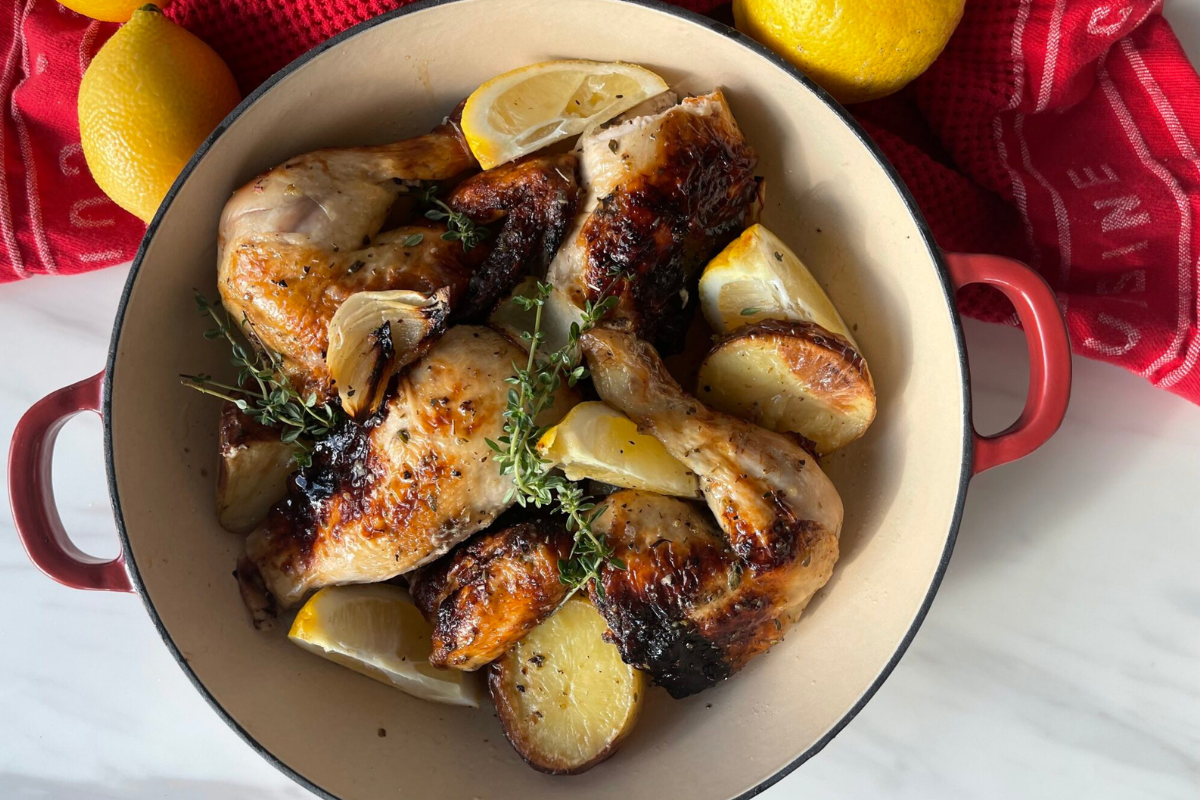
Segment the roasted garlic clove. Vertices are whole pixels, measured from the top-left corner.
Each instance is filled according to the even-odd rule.
[[[346,413],[357,420],[365,419],[379,407],[389,380],[398,371],[425,353],[445,330],[449,306],[449,289],[443,288],[430,295],[414,291],[400,290],[355,293],[340,306],[329,323],[326,361]]]

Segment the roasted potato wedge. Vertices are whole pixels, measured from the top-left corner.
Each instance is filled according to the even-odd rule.
[[[862,436],[876,415],[876,397],[873,382],[865,360],[847,340],[812,322],[766,320],[740,328],[717,343],[705,359],[699,371],[697,396],[708,405],[775,431],[797,432],[813,442],[820,454],[827,454]]]
[[[507,737],[519,754],[534,768],[549,774],[578,774],[609,758],[634,727],[647,689],[645,674],[623,662],[616,646],[601,638],[608,626],[589,600],[577,596],[530,632],[489,668],[489,690]]]
[[[279,430],[258,423],[242,412],[232,402],[225,402],[219,424],[219,460],[216,495],[218,520],[225,529],[234,533],[249,533],[264,519],[273,505],[285,496],[288,477],[296,468],[294,459],[299,445],[281,442]]]
[[[488,319],[489,325],[503,333],[527,351],[530,345],[524,337],[534,329],[535,310],[523,308],[513,298],[532,298],[537,294],[538,280],[532,277],[527,277],[514,287],[512,293],[500,303]],[[545,333],[545,341],[538,349],[543,358],[567,345],[571,324],[581,322],[583,311],[571,303],[563,292],[554,289],[546,299],[542,312],[541,330]]]

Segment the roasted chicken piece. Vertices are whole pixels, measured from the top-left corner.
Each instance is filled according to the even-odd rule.
[[[218,234],[218,248],[222,271],[232,266],[229,249],[242,238],[270,241],[294,237],[293,241],[308,242],[335,252],[359,250],[382,228],[396,198],[423,181],[445,181],[477,166],[455,121],[448,120],[428,134],[386,145],[323,149],[299,155],[266,172],[236,191],[222,212]]]
[[[532,266],[541,270],[557,248],[573,215],[577,193],[574,156],[536,157],[459,182],[448,199],[451,207],[484,224],[503,220],[499,234],[468,250],[460,241],[443,239],[447,226],[426,220],[381,232],[397,199],[426,182],[451,180],[477,166],[454,121],[448,121],[430,134],[388,145],[321,150],[292,158],[240,188],[226,205],[220,221],[218,283],[223,303],[235,320],[248,319],[261,343],[281,355],[286,373],[305,395],[312,390],[324,399],[332,399],[331,378],[325,364],[328,322],[347,297],[361,291],[410,290],[429,294],[446,287],[458,320],[490,307],[521,273]]]
[[[754,171],[758,158],[743,137],[721,91],[687,99],[656,113],[635,117],[582,137],[579,144],[581,178],[587,193],[574,227],[548,270],[549,280],[578,306],[611,294],[621,299],[609,316],[608,325],[654,341],[680,340],[687,321],[683,313],[698,270],[735,234],[744,227],[759,191]]]
[[[652,621],[661,614],[672,622],[684,619],[701,597],[709,597],[712,608],[729,602],[727,595],[752,590],[740,588],[741,564],[706,511],[700,505],[644,491],[622,490],[601,501],[606,508],[593,529],[607,536],[616,556],[625,562],[630,574],[605,581],[623,594],[607,599],[607,614],[627,613],[612,630],[622,632],[621,651],[627,662],[651,671],[658,681],[674,691],[695,685],[688,695],[731,673],[715,643],[753,638],[757,627],[743,627],[739,615],[697,613],[707,623],[701,632],[663,638],[668,623]],[[563,526],[541,520],[481,533],[443,558],[412,573],[410,588],[417,603],[434,628],[431,664],[474,670],[497,658],[561,605],[568,589],[559,579],[558,561],[569,554],[573,539]],[[696,659],[683,671],[675,663],[694,655]],[[639,596],[628,596],[629,587],[639,587]]]
[[[349,422],[315,447],[312,466],[294,476],[287,497],[273,508],[266,521],[247,538],[246,553],[258,575],[239,567],[243,587],[260,582],[285,607],[298,603],[308,591],[332,584],[384,581],[433,560],[472,534],[488,526],[511,502],[512,477],[501,473],[485,440],[501,438],[509,385],[505,382],[524,353],[504,336],[486,327],[453,326],[434,347],[397,379],[395,393],[364,426]],[[564,386],[541,424],[551,424],[565,413],[572,395]]]
[[[469,320],[487,314],[523,273],[531,270],[541,276],[553,258],[574,218],[579,192],[576,176],[578,161],[577,155],[569,154],[533,156],[488,170],[458,185],[449,195],[446,203],[456,211],[464,213],[478,224],[492,224],[503,219],[502,226],[484,261],[474,272],[465,296],[454,312],[457,319]]]
[[[591,587],[592,600],[604,615],[624,661],[648,672],[675,697],[689,696],[736,672],[750,659],[778,642],[818,589],[828,581],[837,558],[842,515],[841,499],[810,453],[793,439],[711,410],[679,389],[650,345],[624,333],[598,329],[584,336],[584,347],[599,395],[630,417],[698,475],[711,515],[698,503],[626,489],[608,496],[593,529],[607,538],[624,569],[606,565],[601,574],[603,594]],[[570,534],[543,524],[537,529],[517,525],[485,534],[414,576],[414,597],[434,626],[434,651],[440,665],[472,669],[498,656],[557,608],[566,592],[558,577],[557,561],[570,551]]]
[[[775,644],[833,572],[844,510],[838,493],[812,456],[792,439],[708,408],[678,387],[651,346],[627,333],[598,329],[583,336],[583,348],[598,393],[608,403],[626,414],[699,477],[702,493],[723,535],[723,544],[702,517],[686,513],[680,502],[623,492],[608,499],[612,508],[596,524],[615,544],[628,569],[605,568],[602,576],[604,596],[593,589],[593,600],[605,616],[625,660],[647,671],[675,697],[688,696],[737,671],[752,657]]]
[[[370,246],[350,251],[336,251],[309,243],[298,244],[293,236],[267,242],[243,237],[231,244],[230,266],[219,281],[225,306],[238,321],[244,313],[260,343],[281,355],[284,372],[304,396],[315,391],[321,400],[330,400],[336,394],[326,361],[329,322],[347,297],[362,291],[409,290],[431,295],[445,287],[451,303],[464,295],[477,255],[465,252],[459,243],[440,239],[444,229],[430,224],[396,229],[377,236]],[[414,246],[404,244],[417,234],[423,238]]]
[[[636,490],[622,490],[605,499],[606,511],[593,528],[606,536],[626,570],[605,569],[602,579],[606,595],[601,599],[593,592],[593,600],[607,618],[612,636],[626,661],[647,671],[676,698],[691,695],[727,677],[751,656],[771,646],[783,634],[772,622],[780,611],[772,607],[754,580],[743,580],[744,565],[704,507],[696,503]]]
[[[429,223],[380,233],[397,198],[425,181],[445,181],[475,167],[475,162],[457,125],[448,120],[429,134],[382,146],[325,149],[297,156],[264,173],[234,193],[222,212],[218,234],[218,286],[225,307],[235,320],[248,319],[262,343],[282,356],[284,369],[301,391],[332,397],[329,377],[324,361],[329,320],[349,294],[370,290],[413,290],[428,294],[447,286],[453,301],[461,297],[483,252],[466,253],[458,242],[441,240],[446,227]]]
[[[431,664],[474,671],[499,657],[561,604],[568,588],[559,580],[558,560],[568,557],[573,539],[560,520],[536,519],[481,533],[437,561],[412,573],[409,587],[414,600],[433,627]]]

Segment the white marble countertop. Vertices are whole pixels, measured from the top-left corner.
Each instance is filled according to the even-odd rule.
[[[865,710],[824,751],[764,795],[767,800],[1032,798],[1200,799],[1200,409],[1112,367],[1076,358],[1075,390],[1064,427],[1046,447],[1023,461],[985,473],[972,483],[955,553],[933,608],[907,655]],[[175,664],[135,596],[70,591],[34,570],[15,539],[8,513],[0,513],[0,632],[0,797],[47,799],[279,800],[311,796],[258,757],[214,714]],[[126,267],[67,279],[42,278],[0,287],[0,440],[6,447],[17,419],[37,398],[101,369]],[[69,423],[61,436],[53,473],[66,527],[83,550],[113,556],[118,547],[104,484],[99,420],[86,414]],[[967,323],[978,426],[995,431],[1014,419],[1024,396],[1027,366],[1023,340],[1015,330]],[[1200,0],[1175,0],[1166,10],[1193,57],[1200,53]]]

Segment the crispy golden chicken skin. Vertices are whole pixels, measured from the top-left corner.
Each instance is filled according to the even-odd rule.
[[[754,171],[758,159],[743,136],[720,90],[707,95],[688,98],[659,112],[632,118],[581,138],[579,145],[581,175],[587,194],[580,215],[549,270],[550,281],[577,305],[612,294],[621,300],[610,316],[608,324],[654,341],[675,340],[687,326],[684,311],[697,271],[733,236],[743,228],[759,191]]]
[[[708,408],[678,387],[651,346],[627,333],[596,329],[583,337],[583,348],[599,395],[625,414],[699,476],[703,495],[722,535],[719,543],[710,522],[682,510],[680,501],[613,495],[613,508],[596,523],[616,544],[627,570],[604,569],[604,597],[592,592],[626,661],[646,670],[676,698],[692,694],[739,670],[748,659],[774,645],[830,576],[837,558],[843,511],[840,497],[813,457],[792,439]]]
[[[264,345],[282,356],[284,370],[303,395],[314,391],[324,400],[336,395],[326,361],[329,322],[346,298],[361,291],[408,290],[431,294],[444,287],[448,289],[450,302],[455,303],[465,292],[479,254],[466,253],[458,242],[441,240],[445,228],[431,224],[399,228],[377,236],[368,247],[341,252],[297,240],[293,237],[265,239],[240,238],[230,245],[230,266],[220,283],[226,307],[238,321],[243,313]],[[423,238],[419,244],[407,247],[404,242],[416,234]]]
[[[568,589],[559,579],[558,561],[570,553],[572,538],[559,520],[535,519],[479,534],[441,559],[413,573],[409,580],[412,596],[433,627],[431,664],[473,671],[500,657],[507,649],[561,605]]]
[[[487,527],[510,504],[511,476],[502,475],[485,441],[502,437],[509,378],[523,352],[505,337],[487,327],[459,326],[450,329],[424,357],[410,365],[377,415],[362,426],[349,422],[315,447],[312,466],[294,476],[286,499],[273,508],[267,520],[247,538],[246,552],[268,590],[285,607],[298,603],[307,592],[327,585],[385,581],[433,560],[472,534]],[[542,424],[552,424],[569,406],[570,391],[564,388]],[[240,575],[244,584],[254,576]]]
[[[380,233],[397,198],[425,181],[448,180],[477,166],[457,125],[449,120],[429,134],[387,145],[316,150],[287,160],[236,191],[223,209],[218,232],[218,285],[224,306],[235,320],[248,319],[262,343],[282,356],[285,371],[302,392],[316,391],[324,398],[333,394],[325,361],[328,322],[346,297],[361,291],[404,289],[429,293],[448,286],[452,302],[461,297],[482,254],[465,253],[459,243],[440,239],[446,227],[429,223]]]
[[[292,158],[240,188],[227,203],[220,221],[218,283],[224,305],[236,321],[245,316],[264,345],[282,356],[284,369],[301,391],[332,399],[334,392],[325,362],[328,322],[347,297],[361,291],[411,290],[429,294],[446,287],[458,320],[485,313],[525,270],[545,268],[573,217],[577,194],[575,156],[536,157],[468,178],[453,189],[448,204],[484,225],[501,221],[499,232],[468,251],[460,241],[443,239],[447,225],[422,219],[416,224],[383,230],[397,199],[426,183],[452,180],[477,166],[455,122],[448,121],[429,134],[389,145],[320,150]]]

